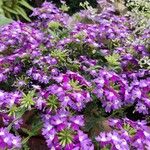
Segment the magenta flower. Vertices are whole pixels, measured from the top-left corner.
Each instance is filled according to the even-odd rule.
[[[55,79],[57,83],[58,81],[59,88],[57,89],[60,89],[57,94],[60,98],[62,105],[71,107],[72,109],[80,111],[85,107],[85,104],[91,101],[90,93],[88,92],[88,88],[89,88],[91,84],[83,77],[77,73],[75,73],[73,72],[69,71],[65,74],[61,74],[60,76],[56,77],[54,77],[54,81]],[[86,87],[86,91],[85,89]]]
[[[40,25],[40,28],[42,24],[45,28],[45,26],[47,27],[50,23],[57,22],[61,24],[62,25],[67,25],[68,19],[69,19],[69,15],[65,13],[64,13],[60,10],[53,4],[50,2],[45,2],[43,3],[41,8],[34,8],[33,12],[31,16],[35,16],[42,20],[41,22],[37,22],[40,23],[39,27]],[[36,26],[34,27],[37,27],[37,23],[36,22]],[[37,21],[39,21],[38,19]]]
[[[78,149],[82,148],[83,149],[87,149],[94,150],[94,148],[91,142],[91,141],[86,134],[81,131],[81,127],[85,126],[84,125],[84,120],[83,116],[71,116],[67,114],[69,113],[62,110],[55,115],[50,117],[49,119],[44,119],[44,126],[42,132],[43,135],[46,139],[47,144],[49,148],[61,149],[68,150],[74,149]]]
[[[125,118],[126,119],[111,119],[109,120],[109,124],[114,130],[110,132],[102,132],[96,139],[100,144],[100,146],[106,148],[110,147],[111,150],[115,149],[116,150],[124,149],[125,150],[130,150],[130,148],[137,149],[144,149],[147,147],[147,143],[149,140],[150,136],[150,132],[147,126],[145,121],[141,122],[140,121],[134,122],[130,120]]]
[[[5,128],[1,128],[0,131],[0,148],[3,149],[19,148],[21,148],[21,138],[18,136],[14,136],[13,134],[9,133],[9,131]]]
[[[94,81],[96,85],[96,87],[93,92],[94,92],[101,101],[102,102],[102,106],[105,107],[106,112],[110,112],[111,110],[115,110],[120,108],[124,103],[124,102],[128,100],[128,97],[125,95],[128,95],[128,87],[129,89],[127,82],[121,77],[114,72],[112,72],[104,70],[100,70],[98,76]]]

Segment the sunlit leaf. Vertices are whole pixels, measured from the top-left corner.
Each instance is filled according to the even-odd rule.
[[[18,13],[20,15],[25,19],[30,22],[31,21],[29,17],[27,15],[23,8],[22,8],[18,6],[16,6],[15,9]]]
[[[9,12],[14,14],[18,14],[18,12],[17,12],[11,8],[4,6],[3,5],[3,9]]]
[[[19,1],[20,4],[31,10],[34,8],[28,3],[24,0],[20,0],[22,1]]]
[[[5,17],[6,16],[0,15],[0,26],[11,23],[13,20]]]

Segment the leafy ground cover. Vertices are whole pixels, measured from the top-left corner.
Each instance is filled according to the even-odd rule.
[[[99,8],[97,9],[90,6],[87,2],[79,4],[84,9],[70,17],[65,11],[69,10],[64,1],[61,8],[57,8],[55,5],[49,2],[44,2],[40,8],[34,8],[31,17],[34,21],[28,23],[24,23],[20,21],[14,21],[11,23],[0,27],[0,127],[0,149],[5,149],[14,150],[18,149],[27,150],[41,149],[60,150],[128,150],[150,150],[150,120],[149,116],[150,112],[150,34],[148,8],[143,10],[137,7],[130,13],[118,10],[113,4],[103,0],[98,0]],[[142,12],[147,15],[142,16]]]

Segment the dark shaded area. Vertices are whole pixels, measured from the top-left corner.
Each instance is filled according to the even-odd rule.
[[[79,11],[81,9],[82,9],[79,5],[81,1],[82,3],[86,1],[86,0],[71,0],[66,0],[67,4],[70,8],[69,13],[72,14]],[[97,4],[96,0],[87,0],[88,2],[89,2],[92,7],[96,7],[97,5]],[[55,2],[55,0],[52,1]]]
[[[128,118],[133,121],[143,120],[144,119],[144,115],[140,113],[136,112],[134,112],[135,108],[135,106],[133,106],[129,107],[125,112],[127,117]]]
[[[72,14],[79,11],[81,9],[83,9],[79,6],[80,2],[84,3],[82,2],[88,1],[89,2],[91,6],[96,7],[97,5],[97,4],[96,0],[66,0],[67,5],[70,7],[69,12],[69,14]],[[34,7],[40,7],[41,5],[45,0],[35,0],[33,1],[29,1],[30,4]],[[46,1],[52,2],[58,6],[59,7],[61,5],[60,0],[48,0]]]
[[[32,137],[29,141],[29,143],[28,144],[31,150],[49,150],[49,148],[48,148],[44,138],[40,137],[41,138],[37,137]]]

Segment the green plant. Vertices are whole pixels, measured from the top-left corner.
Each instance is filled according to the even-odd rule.
[[[3,1],[0,1],[0,26],[11,22],[12,20],[7,18],[4,16],[4,12],[2,8]]]
[[[1,14],[0,15],[0,26],[7,24],[12,22],[12,20],[6,17]]]
[[[132,16],[133,19],[135,23],[134,26],[135,26],[139,27],[135,30],[136,34],[138,32],[142,32],[144,29],[149,27],[150,23],[150,1],[148,0],[127,0],[126,6],[127,6],[130,11],[128,12],[130,16]]]
[[[25,10],[26,8],[30,10],[34,9],[33,8],[26,0],[1,0],[0,5],[0,14],[1,14],[8,18],[14,19],[17,20],[15,19],[19,20],[22,17],[23,18],[27,21],[31,21],[27,14]]]

